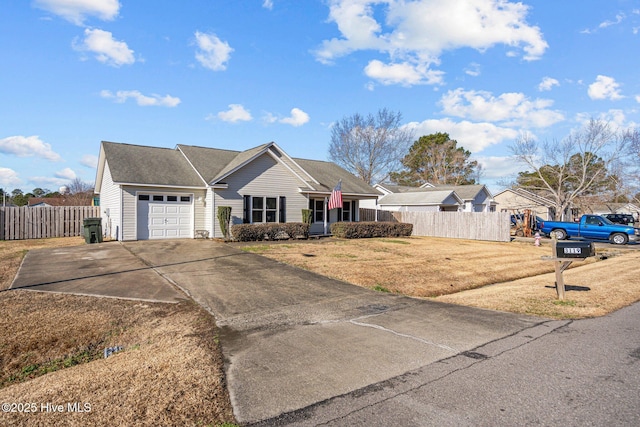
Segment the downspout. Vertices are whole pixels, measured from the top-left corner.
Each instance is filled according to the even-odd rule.
[[[327,208],[328,204],[328,199],[326,196],[324,199],[324,204],[323,208],[324,212],[323,218],[324,216],[324,234],[327,235],[328,233],[328,227],[327,229],[328,223],[328,214],[329,212]]]

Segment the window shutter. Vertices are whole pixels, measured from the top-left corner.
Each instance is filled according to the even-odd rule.
[[[279,222],[281,223],[285,223],[286,221],[286,197],[284,196],[280,196],[279,205]]]
[[[358,201],[355,200],[351,202],[351,221],[354,222],[357,220],[357,217]]]
[[[246,196],[243,196],[244,200],[243,221],[243,223],[250,223],[251,215],[251,196],[249,195],[245,195]]]

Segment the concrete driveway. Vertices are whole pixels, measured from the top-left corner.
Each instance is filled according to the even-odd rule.
[[[397,391],[419,373],[441,377],[443,364],[452,367],[468,364],[491,353],[532,341],[567,323],[414,299],[372,291],[327,278],[216,242],[204,240],[168,240],[119,243],[115,242],[66,248],[35,250],[28,253],[11,288],[172,302],[186,298],[181,289],[213,314],[220,329],[228,387],[236,418],[242,423],[263,422],[267,424],[289,418],[304,408],[316,407],[324,401],[342,402],[340,396],[368,396],[372,389],[379,390],[378,399],[389,386]],[[367,406],[369,398],[364,397],[357,404]]]
[[[489,343],[499,348],[509,345],[521,345],[565,324],[561,322],[545,322],[537,318],[444,304],[375,292],[330,279],[216,242],[201,240],[127,242],[124,246],[170,281],[175,283],[213,314],[221,331],[221,343],[224,355],[228,386],[236,417],[242,423],[265,421],[343,395],[372,387],[384,387],[385,381],[406,376],[435,362],[456,357],[471,361],[480,356],[473,350]]]

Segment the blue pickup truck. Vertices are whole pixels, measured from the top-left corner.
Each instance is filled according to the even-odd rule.
[[[543,221],[540,226],[540,231],[549,236],[553,235],[559,240],[571,238],[581,238],[603,240],[607,240],[612,243],[622,245],[640,240],[640,229],[625,225],[615,224],[610,221],[606,218],[598,215],[583,215],[578,223],[570,222]]]

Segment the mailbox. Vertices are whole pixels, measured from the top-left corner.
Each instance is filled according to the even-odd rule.
[[[591,257],[596,255],[594,242],[574,241],[563,241],[556,243],[556,258],[582,258]]]

